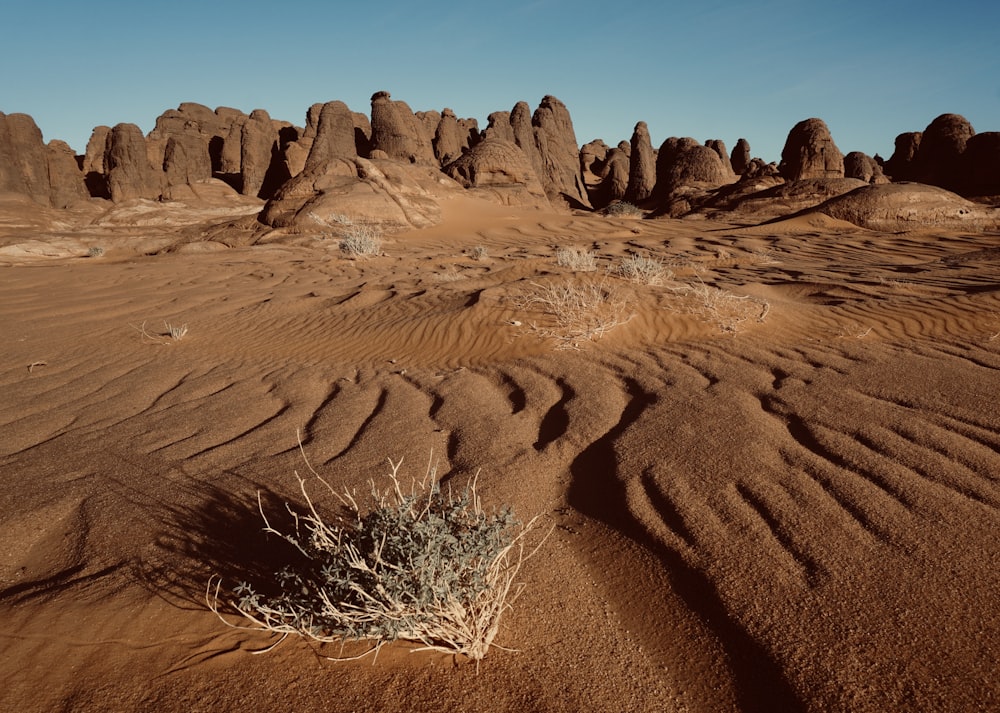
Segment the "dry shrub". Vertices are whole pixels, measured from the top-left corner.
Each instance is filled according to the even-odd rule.
[[[592,251],[587,251],[575,248],[559,248],[556,252],[556,262],[558,266],[570,269],[577,272],[588,272],[596,270],[597,266],[595,253]]]
[[[615,201],[610,204],[601,211],[602,215],[616,217],[642,217],[643,211],[633,204],[625,201]]]
[[[670,289],[682,298],[681,307],[682,311],[696,316],[704,321],[716,324],[724,333],[736,333],[750,320],[760,323],[764,321],[770,309],[770,303],[763,299],[747,295],[737,295],[727,290],[708,285],[699,278],[694,282],[690,282]]]
[[[628,300],[616,286],[606,280],[590,281],[568,279],[544,284],[531,283],[531,288],[513,303],[517,309],[536,313],[536,319],[529,322],[533,331],[544,338],[553,340],[559,349],[579,349],[584,342],[596,340],[629,319]]]
[[[362,224],[351,224],[346,227],[340,242],[340,247],[343,252],[351,257],[368,256],[376,256],[381,253],[382,239],[381,231],[374,226]]]
[[[673,279],[673,273],[657,258],[638,255],[630,255],[621,259],[614,269],[617,274],[635,283],[649,285],[660,285]]]
[[[240,582],[226,604],[250,624],[232,624],[222,612],[222,579],[213,576],[206,592],[207,605],[228,625],[238,628],[274,632],[283,635],[268,651],[293,633],[320,643],[368,640],[372,644],[366,655],[397,639],[422,643],[419,649],[464,655],[478,661],[487,654],[498,631],[500,618],[521,592],[514,580],[526,556],[525,537],[536,521],[521,525],[509,509],[491,513],[484,511],[477,494],[475,480],[457,493],[441,488],[431,467],[423,480],[404,487],[398,475],[401,462],[392,464],[384,489],[371,482],[370,508],[363,510],[355,493],[335,490],[307,464],[311,473],[343,506],[341,516],[320,513],[308,491],[305,480],[296,474],[307,507],[300,514],[288,507],[296,525],[291,533],[274,529],[259,503],[265,531],[286,540],[302,555],[273,574],[273,580],[263,583]]]

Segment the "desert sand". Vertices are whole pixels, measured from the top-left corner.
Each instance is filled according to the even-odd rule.
[[[0,231],[0,500],[0,709],[14,711],[775,711],[986,711],[1000,708],[1000,407],[1000,233],[955,231],[877,232],[814,214],[752,227],[708,220],[638,220],[504,207],[462,197],[445,201],[440,225],[387,236],[382,255],[351,259],[323,236],[253,228],[259,200],[220,214],[166,215],[163,203],[114,221],[5,203]],[[339,650],[290,639],[263,655],[275,636],[227,627],[206,607],[205,588],[213,574],[232,584],[272,568],[256,499],[271,513],[302,502],[294,472],[305,472],[296,434],[315,469],[334,484],[361,488],[397,458],[417,478],[432,458],[442,478],[461,483],[477,473],[485,506],[511,506],[523,520],[539,514],[550,536],[519,573],[523,591],[503,620],[497,647],[479,664],[394,643],[373,661],[330,662]],[[566,340],[530,295],[543,285],[591,283],[620,297],[619,324],[598,339]],[[713,319],[691,293],[698,285],[721,288],[748,308],[737,321]],[[612,270],[628,254],[648,256],[672,271],[654,285],[628,281]],[[579,274],[556,264],[556,250],[565,247],[594,251],[599,269]],[[182,340],[169,339],[166,325],[188,327]]]

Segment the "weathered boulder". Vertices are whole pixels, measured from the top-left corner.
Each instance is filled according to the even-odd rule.
[[[727,173],[734,174],[731,161],[724,142],[719,139],[710,139],[705,142],[705,146],[712,149],[718,154],[723,166]]]
[[[50,186],[50,204],[55,208],[65,208],[80,200],[84,200],[90,197],[86,189],[83,175],[78,165],[75,153],[71,147],[63,141],[54,140],[49,142],[46,148],[47,152],[48,171]]]
[[[656,170],[656,195],[660,198],[664,198],[681,189],[703,190],[718,187],[734,180],[733,174],[725,169],[719,156],[714,150],[699,143],[693,138],[670,137],[661,145],[657,159]]]
[[[371,150],[384,151],[389,158],[413,163],[436,165],[431,138],[426,136],[420,122],[405,102],[392,100],[389,92],[381,91],[374,94],[371,99]]]
[[[602,169],[609,150],[607,145],[602,139],[596,139],[583,145],[580,150],[580,163],[581,171],[587,184],[592,185],[599,182]]]
[[[786,140],[779,167],[782,176],[793,181],[812,178],[836,178],[844,176],[843,155],[835,144],[827,126],[821,119],[811,118],[800,122],[793,127]]]
[[[303,171],[313,173],[324,171],[329,162],[339,159],[352,159],[358,156],[355,128],[355,120],[353,112],[342,101],[332,101],[321,105],[308,155],[303,165]]]
[[[884,175],[881,167],[875,159],[862,152],[855,151],[847,154],[844,158],[844,163],[845,177],[859,179],[871,184],[882,183],[888,182],[888,180]]]
[[[1000,211],[976,204],[942,188],[925,184],[905,182],[862,187],[832,199],[817,207],[816,211],[837,219],[844,220],[868,229],[895,232],[917,230],[979,230],[1000,228]]]
[[[739,138],[734,148],[731,157],[731,165],[735,174],[742,175],[751,161],[751,157],[750,146],[748,142],[745,138]]]
[[[895,147],[894,152],[884,167],[884,171],[893,181],[908,181],[914,178],[913,162],[919,149],[922,137],[922,132],[907,132],[898,135],[895,140]]]
[[[287,167],[282,158],[280,148],[280,133],[283,123],[274,122],[265,110],[255,108],[242,126],[240,142],[240,158],[242,182],[240,189],[241,194],[267,199],[271,197],[280,185],[290,178]]]
[[[962,172],[963,179],[961,188],[963,194],[971,196],[993,196],[1000,195],[1000,132],[982,132],[968,139],[963,157],[964,170]]]
[[[623,141],[616,147],[609,150],[600,174],[600,183],[594,194],[594,207],[600,209],[615,201],[624,200],[628,188],[630,172],[630,144]]]
[[[440,200],[462,194],[463,188],[436,167],[390,159],[366,159],[358,157],[331,161],[324,172],[308,180],[304,173],[285,183],[265,206],[260,215],[261,222],[274,227],[326,233],[343,229],[348,222],[377,226],[385,233],[434,225],[441,220]]]
[[[579,164],[579,148],[568,109],[561,101],[552,96],[544,96],[532,119],[532,124],[535,130],[535,137],[543,165],[542,181],[550,200],[563,200],[571,206],[581,205],[586,207],[590,205]]]
[[[463,150],[469,148],[469,135],[468,130],[462,127],[453,111],[449,108],[445,108],[441,113],[441,117],[435,130],[433,140],[433,148],[436,159],[441,166],[449,164],[462,156]]]
[[[444,168],[444,173],[466,188],[506,205],[521,205],[548,206],[548,200],[544,190],[523,152],[514,143],[501,139],[491,138],[482,141]]]
[[[631,150],[628,185],[625,194],[625,200],[637,205],[647,200],[652,196],[656,181],[656,169],[654,153],[648,128],[645,122],[640,121],[635,125],[634,130],[630,143]]]
[[[206,181],[212,178],[212,169],[208,142],[204,136],[193,134],[175,134],[168,138],[164,153],[163,166],[166,187],[192,184],[201,181]]]
[[[510,114],[510,122],[515,144],[525,153],[534,171],[548,191],[546,184],[547,176],[532,124],[531,110],[527,102],[521,101],[515,104]]]
[[[503,111],[497,111],[489,114],[487,126],[483,131],[483,139],[496,138],[516,143],[511,118],[511,112]]]
[[[161,180],[164,174],[150,165],[146,148],[146,142],[141,130],[137,125],[129,123],[120,123],[113,127],[107,135],[104,163],[109,197],[115,203],[133,199],[159,199],[162,191]]]
[[[0,191],[7,191],[27,195],[40,204],[50,205],[50,183],[48,169],[48,156],[41,132],[30,115],[18,113],[7,115],[0,113]]]
[[[967,143],[975,134],[973,127],[964,117],[956,114],[943,114],[934,119],[922,133],[920,144],[912,163],[912,180],[953,190],[960,190],[962,181],[962,157]]]

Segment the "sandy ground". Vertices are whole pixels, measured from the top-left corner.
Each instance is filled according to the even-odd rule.
[[[644,221],[520,211],[458,200],[439,227],[388,238],[382,256],[348,260],[333,240],[218,227],[218,213],[193,216],[188,227],[152,215],[138,228],[125,218],[88,224],[9,208],[0,226],[0,618],[0,709],[16,711],[984,711],[1000,709],[1000,407],[1000,234],[878,234],[826,219],[804,218],[754,228],[701,221]],[[204,605],[205,586],[214,573],[233,584],[270,566],[256,500],[279,512],[283,501],[299,504],[297,431],[315,468],[336,485],[362,485],[398,457],[418,477],[432,453],[443,477],[461,482],[476,472],[487,506],[510,504],[523,519],[540,513],[553,534],[520,573],[525,590],[503,621],[497,648],[479,666],[399,644],[383,649],[376,662],[330,662],[300,639],[255,656],[273,637],[226,627]],[[547,286],[590,285],[612,299],[611,330],[593,342],[574,337],[538,300]],[[629,253],[651,257],[673,272],[650,286],[607,273]],[[555,261],[560,246],[595,251],[600,269],[576,274]],[[709,310],[710,286],[726,290],[722,316]],[[167,338],[165,324],[188,327],[180,341]]]

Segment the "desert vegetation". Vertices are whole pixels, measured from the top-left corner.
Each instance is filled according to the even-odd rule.
[[[312,477],[336,502],[334,509],[322,512],[301,476],[298,483],[306,505],[303,512],[292,511],[295,525],[288,531],[278,531],[260,505],[265,531],[290,543],[295,558],[279,569],[267,583],[240,582],[231,590],[230,607],[249,623],[233,625],[222,612],[222,581],[216,577],[208,583],[207,605],[230,625],[257,628],[282,635],[276,645],[292,634],[322,643],[341,643],[363,641],[371,644],[361,656],[377,653],[382,646],[399,639],[419,643],[419,648],[463,655],[479,662],[494,644],[501,617],[520,593],[514,580],[526,556],[525,537],[536,521],[521,524],[509,509],[486,512],[480,501],[475,478],[456,491],[437,482],[435,468],[429,467],[423,479],[405,484],[398,472],[403,461],[391,463],[382,488],[372,479],[368,503],[353,492],[336,490],[307,464]]]

